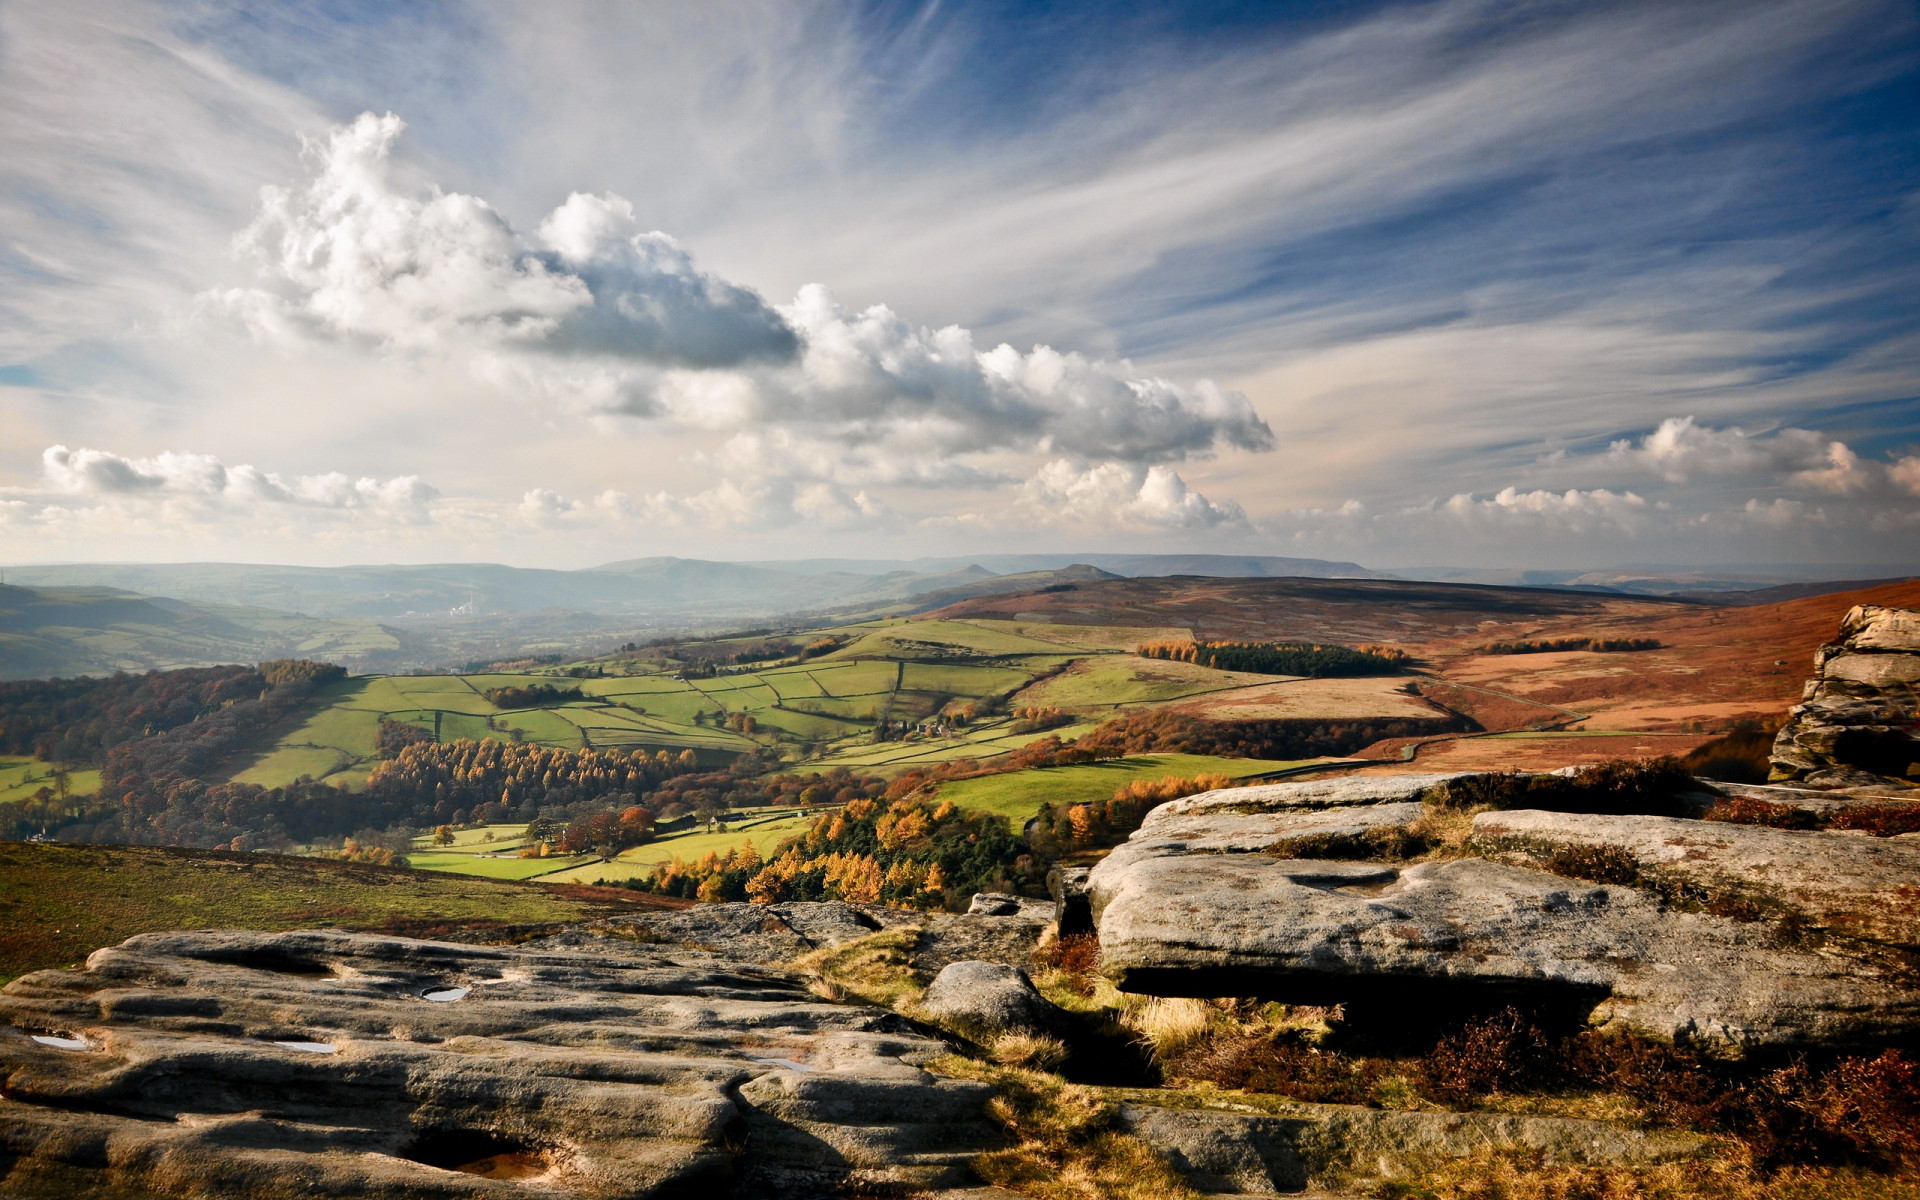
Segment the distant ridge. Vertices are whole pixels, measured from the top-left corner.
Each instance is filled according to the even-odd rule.
[[[996,579],[1083,567],[1127,577],[1203,574],[1238,577],[1392,578],[1351,563],[1260,556],[1095,554],[1091,555],[1002,555],[904,560],[823,559],[738,562],[659,556],[616,561],[580,570],[521,568],[489,563],[317,567],[223,563],[147,564],[69,564],[8,567],[8,581],[31,587],[105,587],[199,603],[242,604],[316,616],[395,620],[564,612],[650,619],[742,619],[894,602]]]

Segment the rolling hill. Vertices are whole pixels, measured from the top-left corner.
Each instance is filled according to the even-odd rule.
[[[355,661],[401,651],[406,635],[367,620],[314,618],[263,609],[142,596],[106,587],[35,588],[0,585],[0,679],[70,676],[297,657]]]

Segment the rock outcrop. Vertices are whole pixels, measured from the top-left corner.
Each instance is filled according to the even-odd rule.
[[[1793,924],[1800,933],[1818,932],[1910,950],[1920,950],[1920,836],[1880,838],[1844,831],[1810,831],[1649,816],[1611,816],[1534,811],[1480,813],[1473,821],[1475,845],[1522,864],[1547,864],[1571,850],[1613,851],[1612,870],[1628,871],[1667,893],[1693,898],[1709,909],[1736,910]]]
[[[1867,605],[1853,607],[1841,622],[1838,639],[1815,652],[1815,676],[1808,681],[1802,703],[1794,708],[1778,735],[1772,755],[1773,778],[1812,787],[1885,789],[1920,787],[1920,611]]]
[[[693,952],[627,943],[623,955],[458,945],[333,932],[271,933],[149,934],[92,954],[84,971],[38,971],[0,991],[0,1191],[10,1197],[147,1196],[246,1197],[638,1197],[697,1191],[714,1197],[839,1195],[850,1187],[917,1189],[967,1182],[966,1162],[999,1137],[984,1117],[985,1085],[935,1078],[920,1067],[945,1048],[884,1010],[822,1003],[789,974]]]
[[[1920,1027],[1920,986],[1903,951],[1913,915],[1871,915],[1872,892],[1884,886],[1883,907],[1911,882],[1916,850],[1902,839],[1744,829],[1685,819],[1504,811],[1478,817],[1475,832],[1516,855],[1515,861],[1440,856],[1421,862],[1297,857],[1296,849],[1407,826],[1443,788],[1465,787],[1471,777],[1405,776],[1227,790],[1175,801],[1153,811],[1133,837],[1094,869],[1089,881],[1104,968],[1124,990],[1169,995],[1252,995],[1305,1004],[1346,1004],[1354,1018],[1403,1019],[1410,1000],[1424,1010],[1520,1003],[1663,1039],[1713,1040],[1739,1047],[1876,1046],[1913,1040]],[[1597,883],[1548,870],[1554,845],[1589,845],[1578,833],[1613,827],[1655,862],[1682,873],[1720,871],[1777,892],[1794,875],[1796,855],[1828,864],[1827,878],[1799,892],[1806,908],[1843,937],[1822,943],[1781,922],[1687,903],[1638,879]],[[1520,854],[1525,831],[1543,838],[1539,853]]]
[[[1064,1022],[1064,1014],[1037,991],[1025,971],[1018,967],[982,961],[958,961],[941,968],[918,1002],[918,1008],[928,1019],[980,1042],[1005,1033],[1043,1036],[1058,1032]]]

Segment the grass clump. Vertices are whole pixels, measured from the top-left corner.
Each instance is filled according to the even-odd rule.
[[[909,1009],[926,989],[931,977],[912,966],[911,959],[921,931],[918,927],[905,927],[880,932],[858,940],[820,949],[794,960],[792,966],[810,976],[815,992],[832,1001],[852,1000],[897,1010]]]
[[[985,1154],[973,1161],[974,1171],[986,1182],[1038,1200],[1200,1200],[1200,1195],[1154,1150],[1121,1128],[1118,1106],[1097,1089],[1073,1084],[1046,1072],[949,1056],[931,1065],[940,1074],[990,1083],[998,1093],[987,1109],[1014,1142],[1009,1148]]]
[[[990,1058],[1000,1065],[1045,1072],[1057,1072],[1070,1056],[1070,1050],[1064,1041],[1054,1037],[1023,1032],[1009,1032],[993,1038],[987,1047]]]
[[[1545,1164],[1537,1153],[1490,1150],[1436,1165],[1420,1175],[1381,1182],[1366,1193],[1377,1200],[1920,1200],[1920,1182],[1857,1168],[1790,1168],[1774,1171],[1757,1170],[1749,1157],[1737,1148],[1709,1159],[1634,1168]]]

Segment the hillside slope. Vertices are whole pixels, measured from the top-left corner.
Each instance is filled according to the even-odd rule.
[[[404,635],[369,621],[305,617],[287,612],[149,597],[109,588],[34,588],[0,585],[0,679],[57,677],[256,661],[285,657],[311,657],[345,661],[401,650]]]

